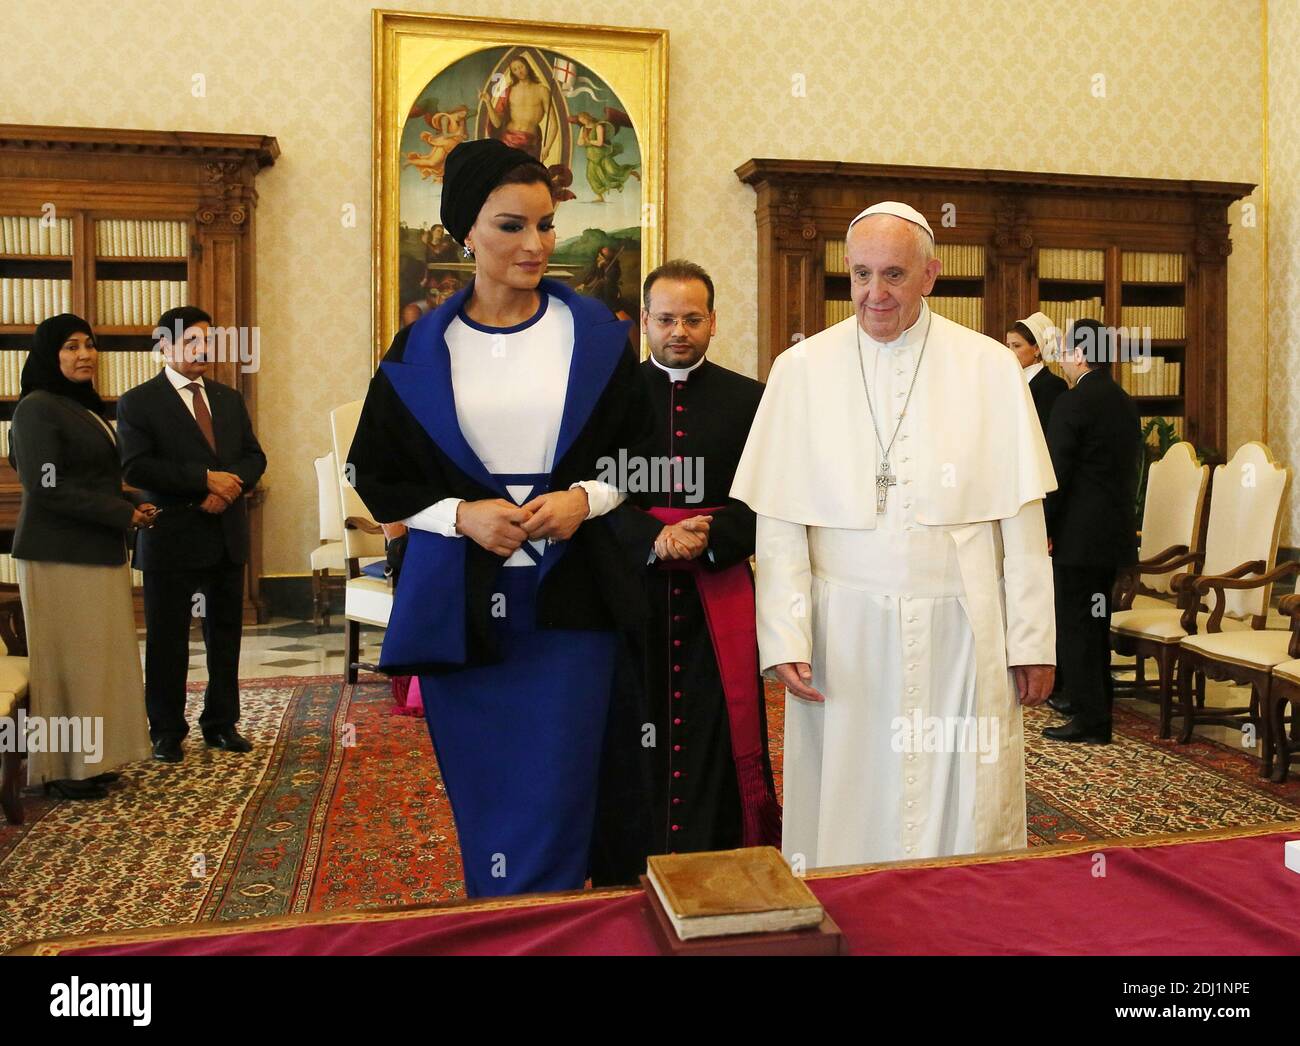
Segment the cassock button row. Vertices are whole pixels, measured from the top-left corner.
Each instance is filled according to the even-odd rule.
[[[678,831],[680,826],[676,824],[671,825],[671,830],[675,832]]]
[[[685,407],[679,404],[675,408],[676,412],[680,413],[685,412]]]
[[[675,752],[679,752],[683,749],[681,744],[677,744],[672,747]]]
[[[683,720],[679,717],[673,719],[673,723],[678,726],[682,725]]]
[[[682,645],[682,641],[679,639],[675,639],[673,642],[674,647],[679,647]]]
[[[675,430],[675,436],[680,438],[685,436],[685,432],[682,430]]]
[[[682,691],[676,690],[673,695],[675,699],[682,699]]]
[[[679,779],[682,775],[682,771],[673,771],[673,777]]]
[[[674,665],[672,670],[676,673],[680,673],[681,671],[681,666],[679,665]]]
[[[680,798],[675,797],[671,800],[673,805],[679,805],[683,802]]]

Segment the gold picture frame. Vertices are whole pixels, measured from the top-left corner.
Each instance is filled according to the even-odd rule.
[[[406,317],[433,307],[465,279],[471,265],[450,250],[454,245],[437,220],[442,161],[458,141],[493,135],[532,152],[571,183],[557,215],[558,244],[548,273],[607,300],[618,314],[635,318],[640,278],[664,259],[668,30],[595,26],[375,10],[373,16],[372,348],[376,365]],[[527,113],[534,123],[520,122],[519,112]]]

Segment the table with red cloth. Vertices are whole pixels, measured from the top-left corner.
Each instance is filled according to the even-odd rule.
[[[1284,842],[1300,838],[1300,822],[1263,827],[1066,845],[994,855],[816,870],[805,879],[845,936],[851,954],[1236,955],[1300,953],[1300,875],[1284,866]],[[15,953],[79,955],[658,955],[644,897],[639,889],[616,889],[384,909],[366,909],[256,919],[232,924],[199,924],[58,938],[25,945]]]

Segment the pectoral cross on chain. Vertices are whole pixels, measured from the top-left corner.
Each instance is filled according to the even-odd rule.
[[[897,479],[888,460],[882,459],[879,472],[876,477],[877,499],[877,514],[883,514],[886,510],[887,495],[889,487],[897,485]]]

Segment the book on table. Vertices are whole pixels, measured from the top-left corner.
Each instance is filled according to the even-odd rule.
[[[767,846],[721,851],[659,855],[648,857],[647,878],[680,940],[714,936],[791,931],[819,926],[824,914],[822,906],[803,881],[794,875],[776,848]]]

